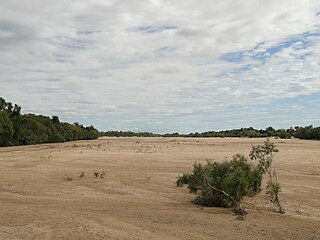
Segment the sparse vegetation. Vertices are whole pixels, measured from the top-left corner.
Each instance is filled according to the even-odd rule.
[[[279,198],[279,194],[281,190],[281,187],[278,181],[277,175],[275,170],[273,166],[273,159],[275,155],[278,151],[274,143],[270,142],[268,138],[267,141],[265,141],[263,145],[252,146],[252,151],[251,149],[250,155],[251,159],[258,160],[258,167],[259,171],[260,171],[267,174],[268,175],[268,179],[266,187],[266,192],[269,197],[270,201],[274,204],[275,204],[279,213],[285,213],[285,211],[281,205]]]
[[[193,166],[193,171],[178,177],[177,180],[177,186],[182,186],[187,183],[190,192],[198,195],[192,202],[196,204],[211,207],[232,207],[237,215],[246,215],[246,212],[241,205],[241,200],[246,196],[253,196],[261,191],[262,176],[267,172],[269,179],[266,187],[266,191],[270,199],[270,201],[276,205],[280,213],[284,213],[284,210],[281,205],[279,199],[280,185],[277,180],[277,177],[272,165],[274,155],[278,150],[273,143],[268,140],[262,145],[253,146],[249,156],[253,159],[257,159],[259,162],[256,166],[247,162],[247,158],[242,155],[236,154],[231,160],[220,163],[214,162],[207,162],[207,164],[195,163]]]
[[[79,178],[81,178],[85,177],[85,173],[86,172],[82,171],[79,176]]]
[[[66,181],[71,181],[74,179],[72,177],[66,174],[63,180]]]
[[[102,171],[100,174],[100,178],[104,178],[105,174],[105,171]]]
[[[67,231],[60,238],[69,238],[81,234],[87,238],[107,238],[109,233],[93,235],[87,228],[81,230],[78,225],[86,226],[93,218],[98,220],[102,217],[108,215],[107,228],[110,220],[115,228],[123,229],[123,221],[117,221],[125,216],[139,220],[139,226],[147,226],[150,234],[138,231],[137,238],[145,236],[152,238],[155,226],[165,230],[171,228],[170,235],[164,231],[157,231],[161,236],[174,239],[187,234],[190,238],[201,239],[211,239],[215,237],[223,239],[289,239],[317,239],[320,233],[318,225],[320,217],[318,206],[319,192],[315,191],[319,186],[317,174],[320,166],[320,153],[319,142],[314,141],[284,140],[275,142],[279,151],[273,158],[273,165],[276,169],[282,189],[279,196],[287,215],[276,213],[276,207],[270,202],[265,189],[269,176],[265,174],[261,185],[262,191],[253,197],[247,196],[240,201],[241,207],[248,212],[246,216],[233,214],[233,208],[210,208],[190,203],[198,194],[190,194],[186,184],[183,188],[175,187],[176,176],[183,173],[191,174],[195,160],[203,165],[210,161],[224,162],[226,155],[231,162],[233,153],[243,153],[248,163],[255,167],[260,162],[249,159],[251,145],[263,144],[264,139],[178,139],[181,149],[173,139],[155,138],[110,139],[104,138],[96,141],[87,141],[75,142],[77,146],[72,149],[74,142],[61,144],[14,147],[0,150],[2,184],[1,191],[3,206],[3,224],[12,225],[11,219],[28,218],[37,222],[39,218],[47,219],[48,214],[55,214],[48,222],[58,228],[67,221],[75,231]],[[152,146],[152,151],[163,149],[159,154],[137,154],[136,150],[142,146]],[[69,214],[68,208],[80,212],[82,216],[79,223],[76,214]],[[94,177],[93,170],[106,173],[103,179]],[[25,228],[20,228],[18,224],[14,232],[21,231],[17,237],[24,235]],[[136,233],[136,227],[124,233],[128,236]],[[2,235],[4,239],[10,239],[14,231],[8,231],[7,235]],[[18,212],[12,202],[18,202],[20,207]],[[72,181],[63,180],[66,175],[72,177]],[[37,231],[29,236],[36,239],[38,235]],[[86,173],[83,178],[78,177],[82,171]],[[234,219],[245,219],[244,223]],[[96,147],[99,143],[103,144],[101,148]],[[38,204],[29,204],[34,200]],[[124,236],[121,231],[120,240]],[[53,157],[48,161],[49,154]],[[108,152],[102,152],[105,147]],[[137,140],[142,142],[136,144]],[[92,145],[93,149],[88,148]]]
[[[98,171],[94,171],[93,173],[96,179],[97,178],[98,178],[100,173]]]
[[[101,171],[96,171],[96,169],[93,173],[95,178],[104,178],[105,174],[106,174],[105,171],[99,172]]]
[[[245,216],[246,212],[241,205],[241,201],[244,196],[252,196],[260,191],[262,176],[262,172],[256,167],[248,163],[247,158],[239,154],[234,156],[232,160],[220,163],[214,162],[208,162],[204,165],[200,163],[194,163],[192,173],[182,175],[177,178],[177,186],[182,186],[187,183],[190,192],[198,194],[198,195],[193,201],[193,203],[210,207],[232,207],[237,214]]]

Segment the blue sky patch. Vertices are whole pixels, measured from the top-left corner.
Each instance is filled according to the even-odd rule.
[[[301,95],[296,97],[290,98],[285,98],[277,99],[272,102],[272,104],[277,105],[281,105],[285,106],[288,105],[299,104],[305,106],[313,105],[314,104],[318,104],[320,110],[320,92],[319,92],[308,95]]]
[[[77,31],[77,35],[81,35],[86,36],[92,35],[97,33],[101,33],[101,31]]]
[[[223,54],[220,58],[225,61],[232,63],[242,63],[244,56],[247,56],[254,60],[258,60],[264,63],[266,59],[279,52],[287,48],[292,47],[296,50],[305,49],[314,45],[319,42],[314,41],[313,37],[320,38],[320,32],[306,32],[301,34],[293,36],[270,47],[269,48],[263,49],[264,42],[257,44],[253,49],[236,52],[232,52]],[[255,53],[255,51],[261,49],[261,52]],[[302,59],[307,56],[308,55],[303,55]],[[309,55],[312,53],[310,51]]]
[[[159,48],[154,51],[154,53],[161,56],[175,51],[177,49],[174,47],[165,46],[160,48]]]
[[[174,30],[178,29],[177,27],[173,26],[169,26],[163,25],[165,26],[142,26],[131,29],[135,32],[141,32],[150,34],[155,33],[157,33],[169,30]]]
[[[243,56],[246,51],[241,51],[243,52],[232,52],[224,54],[221,58],[221,59],[226,61],[229,62],[234,63],[238,63],[242,61],[243,60]]]
[[[85,49],[89,47],[92,43],[92,41],[84,40],[82,40],[73,38],[65,44],[66,47],[74,49]]]

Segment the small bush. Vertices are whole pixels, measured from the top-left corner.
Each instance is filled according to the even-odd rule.
[[[65,175],[64,179],[62,180],[67,181],[72,181],[73,180],[71,176]]]
[[[84,171],[80,173],[79,178],[81,178],[85,177],[85,172]]]
[[[106,175],[105,171],[100,172],[98,171],[94,171],[93,173],[95,178],[104,178],[105,174]]]
[[[104,178],[105,174],[105,171],[102,171],[100,174],[100,178]]]
[[[240,205],[240,202],[244,196],[251,196],[259,192],[261,184],[263,172],[247,162],[247,158],[242,155],[236,154],[231,161],[225,161],[221,163],[213,162],[207,162],[207,164],[195,163],[193,166],[193,171],[189,174],[184,174],[177,178],[177,186],[182,186],[187,183],[190,192],[198,195],[193,201],[193,203],[211,207],[233,207],[236,212],[241,215],[245,215],[245,212]]]
[[[94,171],[93,173],[96,179],[97,178],[98,178],[100,173],[98,171]]]
[[[241,216],[237,219],[243,219],[242,217],[246,214],[245,210],[241,207],[240,203],[244,196],[252,196],[261,191],[261,186],[262,178],[265,173],[268,177],[266,188],[266,193],[272,203],[276,206],[279,213],[286,213],[280,202],[279,195],[281,189],[276,172],[273,166],[273,159],[278,150],[274,143],[270,142],[268,138],[262,145],[253,146],[249,155],[252,160],[257,160],[259,163],[254,166],[248,163],[247,158],[240,154],[235,155],[231,161],[227,161],[220,163],[216,163],[208,162],[204,165],[196,162],[193,166],[193,170],[191,173],[182,175],[177,178],[177,186],[182,186],[187,183],[189,191],[198,195],[192,202],[196,204],[212,207],[233,207],[236,213]]]

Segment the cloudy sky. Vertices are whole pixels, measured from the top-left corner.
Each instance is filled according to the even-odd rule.
[[[21,105],[24,113],[31,112],[50,116],[58,115],[62,121],[79,122],[88,125],[92,124],[101,130],[125,130],[163,132],[183,132],[217,130],[252,126],[257,128],[276,127],[288,127],[296,125],[320,125],[320,1],[312,0],[201,0],[63,0],[0,0],[0,95],[7,100]]]

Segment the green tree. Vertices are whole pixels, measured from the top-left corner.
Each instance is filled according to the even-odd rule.
[[[48,142],[49,137],[47,131],[46,126],[39,121],[36,116],[32,115],[25,115],[21,116],[13,117],[12,119],[14,127],[14,136],[15,144],[18,145],[22,145],[37,144],[41,143]]]
[[[13,137],[13,124],[10,120],[8,115],[7,112],[3,111],[0,110],[0,146],[7,146],[12,145]]]

